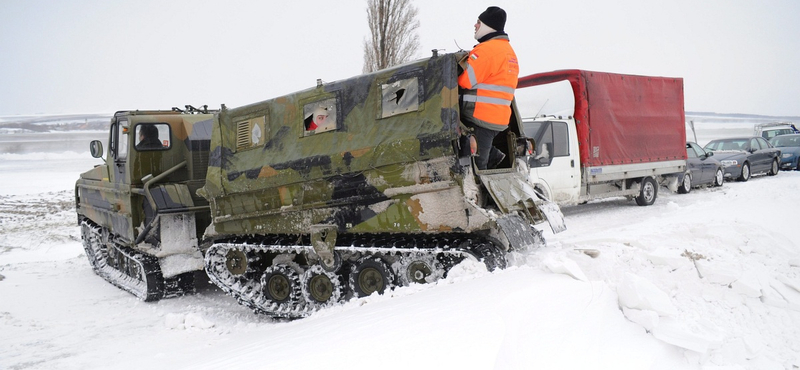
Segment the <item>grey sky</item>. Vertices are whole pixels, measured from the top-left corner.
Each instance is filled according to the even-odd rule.
[[[31,114],[98,113],[129,109],[166,109],[187,104],[236,107],[312,87],[317,79],[333,81],[361,74],[363,59],[362,43],[367,34],[366,0],[294,0],[290,1],[186,0],[0,0],[0,115]],[[685,105],[687,111],[800,116],[800,1],[794,0],[600,0],[496,1],[454,0],[418,1],[413,2],[419,10],[421,48],[418,57],[428,57],[432,48],[450,52],[473,47],[472,27],[478,15],[489,5],[501,6],[509,13],[506,28],[518,55],[522,74],[574,68],[620,73],[684,77]]]

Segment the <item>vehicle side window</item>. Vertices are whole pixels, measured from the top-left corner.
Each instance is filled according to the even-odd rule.
[[[698,156],[697,152],[695,150],[691,145],[687,145],[687,157],[690,158],[697,158]]]
[[[136,126],[135,133],[135,144],[134,146],[137,151],[142,151],[165,150],[169,149],[171,145],[170,134],[170,126],[165,123],[141,123]]]
[[[704,149],[695,143],[690,143],[691,148],[695,151],[698,157],[701,157],[706,155],[708,153]]]
[[[336,99],[334,98],[304,104],[303,111],[303,136],[309,136],[318,133],[336,130],[338,127],[338,115]]]
[[[126,133],[127,135],[128,122],[127,120],[123,120],[115,123],[112,128],[111,139],[111,150],[112,154],[117,161],[122,161],[126,160],[128,148],[127,150],[128,143]]]
[[[761,149],[766,149],[770,148],[770,144],[765,140],[762,138],[757,138],[756,140],[760,145]]]
[[[761,147],[757,139],[755,138],[754,138],[750,140],[750,150],[760,150],[761,148]]]
[[[534,138],[538,137],[539,133],[544,125],[544,123],[540,121],[536,121],[532,122],[528,121],[523,121],[523,132],[524,136],[530,138]]]
[[[541,138],[540,142],[536,143],[537,147],[535,151],[538,153],[548,153],[549,156],[552,156],[553,150],[553,131],[554,125],[548,125],[545,130]]]
[[[554,152],[554,156],[568,156],[570,152],[568,136],[567,125],[565,122],[555,122],[553,125],[553,140],[555,145]]]

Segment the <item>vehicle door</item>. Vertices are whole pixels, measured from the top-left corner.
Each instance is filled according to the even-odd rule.
[[[771,164],[771,158],[769,152],[769,147],[762,148],[762,146],[759,139],[764,140],[760,138],[751,138],[748,151],[751,152],[749,156],[751,164],[751,169],[753,173],[760,172],[767,170]]]
[[[773,161],[776,157],[780,161],[779,149],[775,148],[771,143],[764,139],[759,137],[757,140],[762,148],[761,150],[765,156],[765,165],[767,169],[770,169]]]
[[[691,144],[692,143],[687,143],[686,147],[687,153],[687,166],[691,174],[692,182],[696,184],[702,182],[703,176],[703,172],[702,163],[700,159],[698,154]]]
[[[708,152],[698,145],[693,143],[693,146],[698,154],[698,155],[701,160],[703,168],[704,180],[708,182],[712,182],[716,174],[716,170],[719,168],[718,162],[708,158],[714,155],[710,152]]]
[[[109,180],[102,187],[102,196],[107,202],[102,207],[107,217],[103,224],[111,232],[129,240],[133,235],[133,227],[130,219],[131,213],[131,199],[129,173],[129,143],[130,137],[129,133],[130,123],[128,116],[116,116],[111,126],[109,151],[107,160]]]
[[[529,163],[532,173],[540,180],[546,183],[552,193],[545,195],[557,202],[563,202],[577,199],[580,193],[580,169],[578,161],[577,136],[574,132],[570,133],[570,129],[575,129],[571,122],[555,121],[549,121],[544,123],[539,133],[534,137],[536,146],[534,156],[529,157]]]

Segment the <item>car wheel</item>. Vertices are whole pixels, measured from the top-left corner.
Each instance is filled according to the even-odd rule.
[[[750,167],[749,163],[745,162],[742,166],[742,171],[739,177],[738,176],[738,180],[744,182],[748,181],[751,175],[750,171]]]
[[[777,159],[776,159],[772,161],[772,166],[768,174],[770,176],[774,176],[778,174],[779,169],[779,165]]]
[[[686,194],[690,192],[691,191],[692,183],[691,177],[690,173],[686,172],[683,177],[683,180],[679,186],[678,191],[681,194]]]
[[[718,168],[715,174],[713,186],[716,187],[722,186],[724,181],[724,173],[722,169]]]
[[[642,181],[640,190],[640,194],[635,198],[637,205],[642,206],[647,206],[652,205],[655,201],[657,197],[658,186],[655,180],[651,177],[645,177]]]

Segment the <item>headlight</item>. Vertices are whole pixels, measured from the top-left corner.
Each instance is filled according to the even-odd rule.
[[[794,156],[792,153],[783,153],[781,157],[784,158],[790,158]]]
[[[734,166],[738,166],[738,161],[736,160],[724,160],[720,161],[723,166],[728,167]]]

